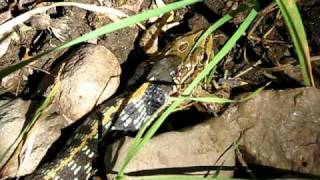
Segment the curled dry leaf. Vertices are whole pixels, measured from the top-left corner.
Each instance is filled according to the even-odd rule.
[[[63,17],[55,19],[51,19],[49,15],[47,14],[41,14],[39,15],[35,15],[30,18],[30,23],[32,27],[37,29],[38,30],[48,30],[53,33],[55,37],[61,41],[65,41],[70,35],[68,35],[68,32],[70,32],[70,19],[67,17]]]

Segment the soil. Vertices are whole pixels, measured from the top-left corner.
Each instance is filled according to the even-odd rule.
[[[162,165],[157,166],[142,162],[143,166],[162,168],[190,164],[195,166],[210,165],[206,160],[217,161],[225,148],[234,142],[239,143],[239,148],[228,161],[228,165],[235,167],[233,171],[225,174],[229,177],[246,178],[258,177],[263,179],[268,178],[267,173],[261,173],[266,169],[271,172],[277,172],[273,178],[285,177],[297,173],[304,173],[313,177],[319,177],[319,153],[313,152],[319,150],[320,142],[311,138],[320,132],[312,128],[320,126],[319,113],[314,113],[318,104],[320,79],[320,0],[299,0],[297,2],[308,40],[315,86],[313,90],[296,90],[304,86],[297,57],[287,28],[279,10],[272,1],[261,1],[259,14],[244,35],[217,67],[208,86],[201,84],[213,92],[224,90],[231,99],[236,99],[269,83],[266,89],[276,91],[271,95],[267,93],[260,97],[272,102],[272,109],[260,102],[251,102],[250,106],[261,103],[259,107],[251,108],[246,104],[237,106],[238,114],[225,115],[236,107],[226,104],[222,105],[214,112],[199,112],[197,107],[188,107],[171,115],[158,132],[159,136],[153,141],[166,142],[166,138],[171,139],[173,135],[179,142],[174,153],[189,153],[190,161],[174,164],[167,150],[159,151],[155,159]],[[22,126],[29,123],[27,119],[10,114],[8,110],[18,111],[22,103],[23,107],[19,111],[25,113],[34,111],[24,107],[31,102],[38,102],[47,96],[39,82],[49,83],[48,78],[56,82],[61,66],[68,62],[70,55],[87,46],[98,46],[113,54],[107,57],[115,61],[103,67],[107,71],[111,66],[114,71],[105,72],[108,77],[118,76],[121,68],[122,74],[109,92],[108,96],[116,97],[125,91],[130,79],[135,73],[140,64],[162,52],[166,46],[176,38],[189,32],[207,28],[227,13],[238,8],[247,1],[244,0],[208,0],[176,11],[168,24],[173,22],[177,24],[169,29],[160,31],[156,41],[158,52],[149,55],[139,44],[145,32],[155,24],[159,23],[162,19],[150,20],[142,23],[146,30],[136,25],[106,34],[88,42],[84,42],[67,49],[58,50],[44,55],[36,61],[1,79],[0,92],[0,133],[16,132],[9,135],[10,142],[3,141],[0,135],[0,155],[4,153],[4,149],[18,136]],[[62,44],[117,20],[104,14],[85,10],[77,7],[58,7],[34,17],[15,27],[11,34],[1,37],[0,52],[0,70],[9,66],[27,60],[31,57],[45,52]],[[13,177],[31,174],[40,163],[46,163],[56,153],[72,132],[83,120],[88,112],[92,111],[94,105],[102,103],[97,94],[89,103],[90,108],[80,112],[76,119],[58,115],[64,105],[72,106],[66,101],[50,110],[53,119],[60,120],[49,124],[50,141],[37,144],[42,150],[36,154],[29,153],[37,159],[25,169],[18,169],[19,150],[26,148],[23,144],[16,144],[16,155],[11,151],[15,163],[0,162],[0,177]],[[82,0],[73,2],[108,6],[120,10],[129,16],[152,8],[154,4],[147,0],[134,1],[126,0]],[[4,23],[9,19],[29,11],[34,8],[49,5],[35,0],[20,0],[18,1],[0,1],[0,23]],[[250,12],[245,9],[213,34],[213,52],[218,52]],[[214,127],[208,131],[209,136],[201,140],[203,131],[195,130],[191,132],[188,128],[196,129],[209,119],[222,122],[221,128]],[[305,115],[314,114],[312,121],[302,121],[303,116],[299,116],[299,121],[290,115],[290,108],[296,107],[299,102]],[[135,133],[116,133],[110,135],[113,139],[105,144],[112,144],[102,156],[107,156],[111,149],[119,143],[117,139],[125,135],[134,137]],[[69,70],[69,76],[85,74],[82,78],[84,83],[91,76],[96,78],[95,72],[102,76],[102,72],[94,69],[87,72]],[[278,111],[285,114],[282,127],[269,116],[258,122],[259,116],[270,114],[279,116]],[[197,148],[202,145],[204,149],[193,149],[189,143],[185,152],[179,143],[188,140],[190,134],[194,135],[193,142]],[[233,115],[239,126],[243,127],[227,135],[235,127],[230,125],[234,121],[224,120]],[[293,151],[294,145],[314,144],[308,149]],[[204,158],[209,148],[216,148],[213,159]],[[304,96],[306,91],[315,96],[308,101],[302,100],[298,92]],[[106,166],[103,162],[98,172],[104,180]],[[248,114],[258,116],[248,121],[244,121]],[[156,149],[168,146],[169,140],[166,144],[155,145]],[[108,89],[107,84],[99,84],[99,89]],[[298,142],[294,141],[299,132],[303,132]],[[221,136],[230,137],[227,143],[222,141]],[[176,134],[172,131],[184,131],[187,127],[187,133]],[[211,135],[210,130],[218,131],[219,136]],[[76,56],[75,70],[80,62]],[[139,171],[142,169],[130,167],[132,171]],[[277,126],[283,131],[277,135]],[[292,156],[301,156],[303,160],[296,159]],[[71,95],[68,88],[64,96]],[[14,108],[13,103],[18,103],[19,107]],[[248,172],[248,163],[253,171]],[[118,171],[117,167],[107,167]],[[82,52],[81,56],[86,56],[86,52]],[[82,97],[75,95],[71,99]],[[38,130],[32,130],[30,136]],[[257,135],[261,133],[266,135],[262,137]],[[210,138],[217,138],[213,143]],[[5,161],[11,158],[6,155]],[[10,125],[10,117],[14,117]],[[266,141],[260,145],[258,141]],[[97,60],[101,61],[95,57],[88,57]],[[6,45],[5,40],[11,43]],[[166,0],[165,3],[174,2]],[[87,65],[80,67],[86,69]],[[267,148],[272,146],[277,149]],[[288,99],[293,100],[284,103]],[[38,125],[39,129],[44,125]],[[198,154],[204,155],[199,158]],[[73,123],[70,127],[65,127]],[[193,154],[193,150],[198,152]]]

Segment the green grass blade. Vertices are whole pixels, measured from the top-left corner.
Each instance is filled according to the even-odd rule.
[[[184,175],[186,176],[181,175],[175,176],[174,175],[170,176],[163,176],[159,175],[159,176],[140,177],[139,179],[144,180],[241,180],[243,179],[235,178],[219,177],[206,177],[188,176]]]
[[[52,49],[47,51],[46,51],[42,53],[38,54],[27,60],[19,61],[21,62],[11,65],[9,65],[9,66],[5,68],[0,70],[0,79],[1,79],[6,76],[13,72],[18,70],[22,68],[32,62],[36,60],[42,56],[50,53],[51,52],[55,50]]]
[[[201,35],[194,45],[193,46],[189,53],[190,54],[198,47],[203,40],[212,33],[220,27],[227,22],[232,19],[232,16],[228,15],[223,16],[225,17],[220,18],[217,22],[212,25],[203,33]],[[171,102],[170,100],[164,107],[162,107],[160,111],[155,113],[139,131],[135,138],[134,143],[133,141],[132,147],[134,147],[138,145],[140,141],[142,136],[147,129],[156,117],[158,117],[159,113],[168,106]],[[129,152],[130,154],[130,151]]]
[[[190,52],[190,53],[194,51],[207,36],[211,34],[220,27],[224,24],[229,21],[235,16],[239,13],[249,9],[255,8],[253,9],[259,9],[259,5],[256,0],[247,0],[246,2],[240,5],[240,7],[236,10],[234,10],[229,13],[225,15],[216,22],[205,31],[196,42],[191,51]]]
[[[267,84],[262,87],[261,87],[257,89],[253,92],[249,94],[249,95],[245,97],[240,99],[240,100],[237,101],[239,102],[243,102],[248,100],[256,96],[262,92],[270,83],[271,85],[271,82],[268,82]]]
[[[139,143],[142,141],[142,137],[145,132],[147,129],[147,128],[153,120],[157,117],[158,113],[155,113],[150,120],[147,121],[146,125],[143,126],[143,128],[141,128],[136,136],[134,141],[131,146],[133,148],[130,148],[128,152],[126,157],[123,162],[124,164],[120,166],[122,167],[125,167],[128,163],[134,154],[134,151],[137,146],[138,148]],[[223,24],[227,22],[226,20],[230,19],[231,16],[227,16],[227,15],[225,16],[212,25],[204,32],[193,46],[194,47],[190,50],[189,54],[197,48],[201,42],[202,41],[211,33],[215,30],[222,26]],[[123,171],[121,169],[118,176],[120,180],[121,179]],[[171,102],[171,101],[166,104],[168,105],[163,108],[166,108]],[[174,108],[173,111],[170,111],[171,114],[175,109]]]
[[[148,19],[152,17],[158,16],[167,12],[186,7],[188,5],[198,2],[203,1],[201,0],[184,0],[169,4],[163,7],[150,10],[147,10],[142,13],[123,19],[115,23],[109,24],[98,29],[94,31],[87,33],[86,36],[82,36],[62,45],[56,49],[61,49],[89,40],[97,38],[99,36],[130,26]]]
[[[33,57],[25,61],[22,61],[16,64],[7,67],[6,69],[0,70],[0,79],[13,72],[38,59],[40,57],[53,51],[59,50],[70,47],[79,43],[94,39],[102,35],[130,26],[148,19],[152,17],[158,16],[167,12],[182,8],[188,5],[198,2],[203,1],[201,0],[184,0],[173,3],[171,3],[163,7],[145,11],[142,13],[125,18],[114,23],[108,24],[102,27],[88,33],[75,39],[65,43],[60,46],[51,49],[47,51]]]
[[[294,0],[276,0],[282,14],[284,20],[288,28],[289,33],[294,45],[295,50],[297,54],[299,61],[304,83],[307,86],[314,86],[314,82],[312,73],[312,69],[310,57],[309,48],[307,40],[306,35],[300,14],[296,4]]]
[[[173,97],[170,99],[175,100],[192,101],[196,102],[211,103],[225,104],[226,103],[233,103],[237,102],[236,100],[232,100],[224,98],[214,97],[185,97],[182,96],[178,97]]]
[[[233,35],[227,42],[219,52],[214,56],[210,62],[205,68],[192,82],[186,89],[182,94],[183,95],[188,96],[193,90],[210,72],[223,58],[223,57],[227,55],[227,54],[232,48],[236,43],[237,41],[242,35],[250,25],[256,16],[258,12],[253,9],[248,16],[247,16],[245,20],[238,29]]]
[[[252,92],[248,95],[238,100],[233,100],[224,98],[216,97],[182,97],[184,96],[176,97],[171,97],[171,100],[177,100],[190,101],[206,103],[216,103],[221,104],[232,103],[243,102],[248,100],[256,96],[262,92],[271,82],[270,82],[265,85],[264,86],[257,89],[253,92]]]
[[[162,106],[159,110],[152,115],[139,131],[137,135],[136,135],[134,140],[131,146],[133,147],[137,147],[140,142],[141,142],[142,138],[142,137],[146,131],[147,129],[151,124],[159,115],[160,113],[170,105],[172,101],[170,100]],[[128,154],[128,155],[133,153],[133,152],[129,150],[127,154]],[[132,156],[128,156],[126,157],[131,157]],[[129,160],[131,158],[127,159]]]
[[[228,14],[226,15],[221,18],[215,23],[211,26],[203,33],[202,34],[193,46],[193,47],[190,52],[189,54],[193,52],[200,44],[207,37],[220,27],[224,24],[232,19],[232,16]]]
[[[216,56],[214,56],[210,62],[205,68],[192,82],[186,89],[182,94],[183,95],[189,95],[192,91],[205,77],[223,58],[232,48],[236,43],[237,41],[242,35],[250,25],[254,19],[256,17],[257,13],[253,8],[250,13],[238,29],[234,34],[228,41],[224,47],[218,52]],[[142,147],[146,142],[148,142],[167,117],[184,101],[180,99],[177,99],[167,108],[155,122],[153,125],[145,135],[143,138],[139,139],[140,142],[135,147],[131,146],[131,147],[128,152],[120,167],[118,178],[121,179],[124,175],[124,171],[129,162],[134,156]]]

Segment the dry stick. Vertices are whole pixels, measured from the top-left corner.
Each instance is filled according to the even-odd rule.
[[[259,16],[255,22],[252,27],[248,32],[248,39],[257,40],[255,41],[260,42],[261,40],[261,38],[257,37],[254,35],[253,34],[257,28],[261,23],[263,19],[264,19],[266,15],[272,12],[277,9],[276,5],[277,4],[273,3],[271,4],[261,12]]]
[[[55,7],[66,6],[73,6],[84,9],[89,11],[93,11],[99,13],[104,13],[108,14],[112,16],[123,17],[128,17],[128,15],[120,11],[113,8],[108,8],[108,7],[92,5],[74,2],[59,2],[51,5],[42,7],[38,7],[22,14],[0,25],[0,35],[4,34],[11,31],[14,27],[18,25],[23,23],[33,16],[33,15],[43,13],[50,9]]]
[[[144,11],[146,12],[141,13],[122,19],[115,23],[108,24],[93,31],[89,32],[82,36],[76,38],[59,46],[55,47],[44,52],[38,54],[32,57],[26,61],[22,61],[18,63],[9,66],[5,68],[0,71],[0,78],[2,78],[32,62],[36,61],[37,59],[38,58],[49,53],[66,48],[70,47],[79,43],[93,39],[94,39],[100,36],[120,29],[133,25],[137,24],[137,22],[141,22],[151,17],[157,16],[167,12],[175,10],[186,6],[197,2],[201,2],[203,0],[183,0],[177,2],[168,4],[166,7],[149,10]]]
[[[320,55],[316,55],[318,56],[313,56],[311,57],[311,61],[319,61],[320,59]]]
[[[233,78],[237,78],[247,73],[253,69],[254,68],[263,63],[261,62],[263,61],[259,60],[257,62],[250,67],[240,72],[240,73],[233,77]]]

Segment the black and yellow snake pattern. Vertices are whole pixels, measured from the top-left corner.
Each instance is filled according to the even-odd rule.
[[[98,146],[99,140],[111,130],[134,131],[138,130],[150,117],[155,112],[167,101],[173,89],[174,83],[173,79],[176,74],[177,67],[182,61],[187,59],[192,46],[201,33],[201,32],[189,34],[175,40],[170,46],[166,48],[164,52],[148,61],[145,65],[140,68],[134,77],[136,82],[133,86],[138,88],[129,87],[125,93],[104,103],[86,117],[85,121],[77,128],[72,137],[58,155],[55,160],[39,167],[34,174],[26,177],[26,179],[52,179],[56,180],[73,179],[77,180],[86,179],[93,175],[94,171],[92,163],[97,156]],[[99,125],[103,127],[100,138],[98,134]],[[142,82],[138,80],[145,79]]]

